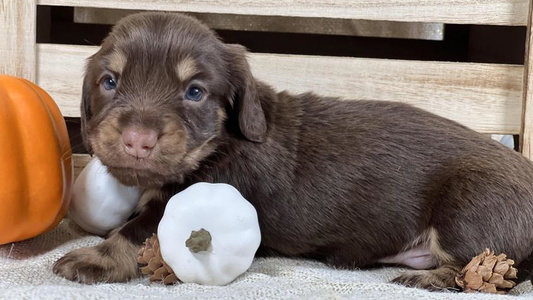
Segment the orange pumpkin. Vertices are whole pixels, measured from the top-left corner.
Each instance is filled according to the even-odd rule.
[[[65,122],[59,109],[54,101],[43,89],[24,79],[4,75],[0,75],[0,245],[34,237],[55,227],[65,215],[69,204],[73,179],[72,153]]]

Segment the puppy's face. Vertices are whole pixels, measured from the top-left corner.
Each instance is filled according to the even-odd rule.
[[[228,109],[237,109],[241,133],[250,140],[260,142],[265,138],[266,126],[259,101],[255,95],[255,84],[244,55],[242,47],[224,44],[207,28],[192,18],[176,14],[148,13],[130,16],[119,23],[105,40],[100,50],[89,59],[83,88],[82,111],[82,134],[87,147],[100,158],[112,174],[125,184],[149,187],[160,186],[168,182],[179,182],[189,172],[197,168],[201,161],[215,150],[224,135]]]

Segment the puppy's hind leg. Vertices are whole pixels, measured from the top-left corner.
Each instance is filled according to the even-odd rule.
[[[518,263],[525,259],[531,254],[533,243],[533,186],[529,181],[529,176],[519,174],[520,168],[516,167],[517,173],[510,174],[498,163],[474,158],[470,158],[449,168],[435,185],[431,216],[428,223],[432,229],[431,240],[431,253],[437,257],[437,268],[433,270],[407,272],[393,281],[412,286],[433,290],[455,287],[454,278],[457,272],[474,257],[488,248],[497,253],[504,253]]]

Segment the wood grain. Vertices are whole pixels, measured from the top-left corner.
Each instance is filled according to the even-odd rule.
[[[310,17],[306,18],[294,17],[247,15],[200,13],[191,13],[187,13],[198,19],[209,27],[214,29],[268,32],[279,32],[336,35],[394,38],[432,40],[442,40],[444,36],[444,23],[419,23],[397,22],[364,20],[340,19]],[[74,21],[78,23],[103,24],[109,25],[114,24],[123,17],[140,12],[139,10],[103,9],[99,8],[76,7],[74,11]]]
[[[92,158],[92,156],[88,154],[73,154],[73,159],[74,173],[74,178],[77,178],[81,172],[89,162]]]
[[[0,74],[7,74],[25,78],[31,81],[35,81],[35,55],[36,33],[36,9],[35,0],[16,1],[10,0],[0,0]]]
[[[59,106],[63,115],[69,117],[79,117],[80,113],[80,103],[85,61],[88,57],[96,52],[97,47],[91,46],[78,46],[66,45],[44,44],[37,44],[37,64],[36,69],[37,75],[37,83],[43,88],[50,93]]]
[[[260,54],[249,54],[249,60],[255,76],[281,90],[286,90],[296,93],[312,91],[325,96],[334,96],[346,99],[365,99],[399,101],[405,102],[457,121],[478,131],[486,133],[504,133],[517,134],[520,130],[523,67],[509,65],[462,63],[390,60],[378,59],[292,55]],[[79,116],[79,101],[81,92],[82,72],[85,59],[96,51],[96,46],[78,46],[38,44],[38,83],[49,92],[59,104],[64,115],[75,117]]]
[[[229,14],[280,16],[333,18],[346,19],[379,20],[410,22],[424,22],[474,24],[509,25],[527,25],[528,0],[428,0],[424,1],[414,0],[290,0],[283,1],[267,0],[159,0],[148,1],[128,0],[38,0],[39,5],[49,5],[111,8],[122,9],[159,10]]]
[[[520,141],[520,150],[523,155],[528,158],[533,158],[533,149],[532,145],[533,137],[533,44],[533,5],[529,11],[529,19],[526,40],[526,49],[524,73],[524,79],[523,100],[522,102],[523,106],[521,122]]]

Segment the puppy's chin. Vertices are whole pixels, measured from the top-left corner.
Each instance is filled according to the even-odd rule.
[[[207,142],[202,145],[187,152],[183,151],[176,151],[166,155],[159,153],[144,159],[138,159],[128,155],[118,148],[110,147],[113,149],[102,148],[101,145],[96,146],[94,153],[108,169],[109,173],[119,180],[123,184],[130,186],[137,186],[143,188],[157,188],[170,183],[183,183],[185,176],[198,169],[202,160],[214,152],[217,145],[216,141],[212,143]]]
[[[181,176],[175,176],[163,175],[159,173],[148,170],[142,170],[130,168],[122,167],[117,167],[109,166],[108,169],[109,173],[119,180],[122,184],[130,186],[136,186],[144,188],[158,188],[164,185],[169,182],[178,182],[182,181]]]
[[[104,151],[99,154],[96,150],[95,153],[106,167],[111,175],[112,175],[123,184],[130,186],[136,186],[144,188],[157,188],[172,182],[181,182],[184,174],[188,169],[187,165],[183,162],[184,153],[175,154],[170,157],[166,157],[157,155],[143,159],[139,159],[132,157],[117,149],[117,151]]]

